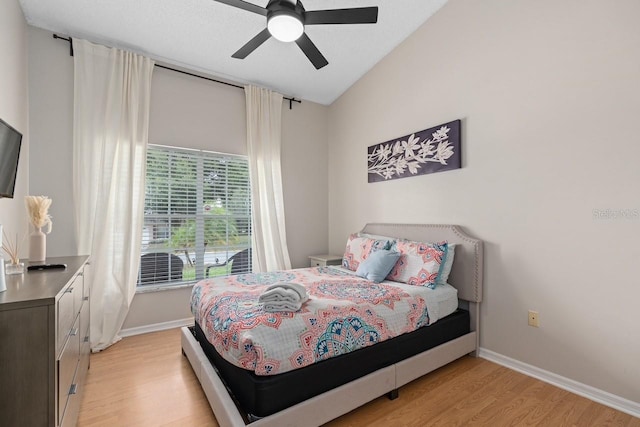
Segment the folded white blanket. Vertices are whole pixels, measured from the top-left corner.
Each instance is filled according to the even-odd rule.
[[[295,312],[301,309],[302,305],[300,302],[296,303],[286,302],[283,301],[279,302],[265,302],[263,308],[265,312]]]
[[[286,302],[295,303],[300,302],[301,299],[299,294],[292,290],[280,288],[269,290],[260,295],[259,301],[264,303],[267,302]]]
[[[308,300],[308,295],[305,287],[297,283],[285,282],[278,282],[268,287],[259,297],[259,302],[263,303],[265,312],[294,312],[300,310],[302,304]]]
[[[268,287],[259,297],[259,302],[267,303],[268,302],[279,302],[298,303],[302,304],[308,300],[308,295],[305,287],[299,284],[290,282],[278,282]]]

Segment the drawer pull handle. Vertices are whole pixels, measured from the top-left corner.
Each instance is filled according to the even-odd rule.
[[[78,333],[78,328],[73,328],[70,332],[69,336],[76,336]]]
[[[77,393],[77,384],[72,384],[69,390],[69,395],[73,395]]]
[[[74,289],[75,288],[71,287],[69,288],[64,292],[67,293],[72,293]]]
[[[79,272],[78,275],[78,277],[81,277],[85,274],[83,272]]]
[[[89,299],[89,297],[87,296],[83,298],[83,301],[88,301]]]

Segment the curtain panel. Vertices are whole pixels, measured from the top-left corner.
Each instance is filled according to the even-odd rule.
[[[74,38],[74,84],[73,189],[77,243],[79,254],[90,254],[92,267],[91,330],[91,346],[93,351],[99,351],[118,341],[118,335],[127,314],[135,292],[139,264],[144,201],[144,186],[148,132],[151,80],[154,62],[148,58],[128,52],[95,44]]]
[[[259,272],[265,272],[292,268],[291,264],[286,239],[284,202],[281,172],[281,135],[282,95],[263,88],[245,86],[247,122],[247,139],[250,177],[252,190],[253,258],[253,270]]]

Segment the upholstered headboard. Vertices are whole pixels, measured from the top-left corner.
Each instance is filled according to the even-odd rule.
[[[460,227],[456,225],[436,224],[399,224],[369,223],[363,228],[361,232],[377,235],[407,239],[424,242],[433,242],[446,241],[456,244],[454,261],[448,282],[457,289],[459,299],[474,302],[480,302],[482,298],[483,272],[483,246],[482,241],[469,235]]]

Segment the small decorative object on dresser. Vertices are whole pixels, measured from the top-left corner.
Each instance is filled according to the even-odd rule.
[[[13,262],[7,262],[5,266],[5,274],[8,275],[23,274],[24,272],[24,263],[20,262],[15,263]]]
[[[1,246],[3,251],[9,256],[9,260],[5,267],[5,274],[9,275],[16,274],[22,274],[24,271],[24,263],[20,262],[19,255],[20,244],[18,238],[17,233],[14,241],[11,240],[3,230],[0,224],[0,236],[2,236],[2,242]]]
[[[46,257],[46,234],[51,232],[52,225],[51,216],[47,213],[52,202],[51,199],[45,196],[25,196],[25,202],[31,224],[33,225],[34,229],[30,236],[29,259],[30,262],[37,262],[44,261]],[[46,233],[41,229],[47,227]]]
[[[342,255],[321,254],[323,255],[315,255],[309,256],[310,263],[310,267],[326,266],[333,265],[341,265],[342,261]]]

